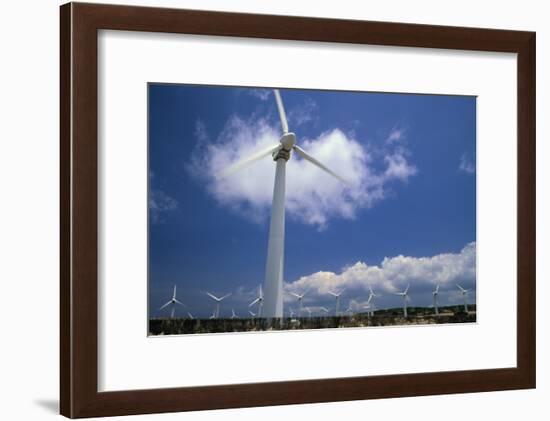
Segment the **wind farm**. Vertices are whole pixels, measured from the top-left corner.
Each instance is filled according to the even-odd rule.
[[[254,88],[150,84],[148,209],[149,231],[149,265],[148,334],[162,335],[427,325],[476,322],[475,154],[475,98],[272,88]],[[423,139],[435,123],[441,133],[462,135],[444,146],[438,137]],[[443,111],[448,120],[443,126],[433,117]]]
[[[221,302],[233,294],[229,293],[221,297],[211,296],[217,305],[208,318],[195,318],[190,312],[175,318],[173,312],[166,317],[150,318],[149,331],[150,335],[167,335],[201,333],[246,332],[289,330],[327,329],[357,327],[365,328],[372,327],[425,325],[461,323],[476,323],[476,305],[467,301],[457,302],[454,288],[440,291],[440,284],[436,285],[434,291],[424,292],[425,297],[432,296],[433,304],[426,306],[415,306],[410,304],[410,283],[402,291],[388,293],[390,305],[378,308],[374,304],[374,298],[383,298],[382,293],[373,293],[372,286],[368,286],[369,293],[365,301],[361,301],[362,296],[347,294],[348,304],[346,310],[341,312],[316,304],[314,300],[308,301],[307,306],[302,306],[306,293],[298,294],[289,292],[287,300],[288,306],[284,316],[280,318],[264,317],[261,312],[263,296],[261,286],[258,290],[259,294],[246,308],[257,305],[256,312],[249,310],[243,311],[243,317],[232,307],[224,311],[220,306]],[[344,290],[330,294],[334,299],[334,303],[338,306]],[[439,305],[440,294],[453,302],[443,305]],[[468,291],[460,287],[460,300],[464,300]],[[165,306],[179,304],[175,296]],[[289,305],[298,302],[298,312]]]

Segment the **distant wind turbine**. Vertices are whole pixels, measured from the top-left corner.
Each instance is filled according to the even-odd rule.
[[[291,154],[295,153],[305,160],[341,181],[347,183],[344,179],[314,158],[296,144],[296,135],[289,131],[285,110],[279,90],[274,88],[274,93],[282,128],[282,135],[278,143],[256,153],[232,165],[220,174],[220,177],[226,177],[255,162],[270,155],[276,163],[275,176],[272,204],[264,287],[265,294],[264,311],[264,316],[268,318],[283,318],[283,287],[285,228],[285,206],[286,162],[291,158]]]
[[[289,314],[290,318],[293,318],[295,314],[295,311],[291,308],[289,308]]]
[[[467,314],[468,312],[467,299],[467,295],[469,291],[469,289],[465,289],[463,288],[458,284],[456,284],[462,294],[464,305],[464,310]]]
[[[411,284],[408,284],[406,289],[402,292],[394,293],[392,294],[400,296],[403,298],[403,313],[405,318],[409,317],[408,316],[407,311],[407,306],[408,292],[410,285]]]
[[[257,313],[258,317],[262,317],[262,309],[264,297],[263,294],[262,286],[260,283],[259,289],[259,293],[258,297],[249,304],[249,307],[251,307],[257,303],[258,303],[258,309]]]
[[[303,299],[306,294],[309,291],[307,290],[301,294],[297,294],[292,292],[290,294],[297,298],[299,308],[298,309],[299,318],[300,317],[302,317],[302,311]]]
[[[311,319],[312,315],[312,310],[308,307],[305,308],[305,309],[308,314],[308,315]]]
[[[216,302],[216,306],[214,312],[214,318],[219,318],[220,307],[220,303],[226,298],[232,295],[233,294],[229,293],[221,297],[217,297],[214,295],[208,292],[205,293]]]
[[[368,302],[371,302],[373,298],[377,298],[381,296],[379,294],[375,294],[372,289],[371,285],[369,285],[369,295]]]
[[[232,309],[232,313],[230,318],[233,319],[239,318],[238,317],[236,313],[235,313],[234,309]]]
[[[335,297],[335,316],[337,316],[339,315],[339,311],[340,297],[345,290],[346,289],[343,289],[338,293],[332,291],[328,291],[328,294],[333,295],[331,296]]]
[[[438,299],[439,289],[440,285],[438,284],[437,283],[436,288],[432,293],[433,297],[433,304],[435,312],[435,316],[439,314],[438,303]]]
[[[370,303],[370,299],[368,299],[366,304],[363,305],[363,309],[366,309],[367,311],[367,316],[370,317],[371,317],[372,313],[372,308]]]
[[[373,316],[374,304],[372,301],[373,297],[377,297],[379,295],[375,295],[371,290],[371,293],[368,298],[367,301],[363,307],[365,309],[367,309],[367,315],[370,316],[368,317]]]
[[[172,306],[171,311],[171,318],[173,319],[174,317],[176,304],[178,304],[182,306],[186,306],[184,304],[179,301],[176,297],[176,285],[174,285],[173,295],[171,299],[162,306],[161,306],[159,310],[161,310],[165,308],[170,305]]]
[[[257,317],[255,316],[257,315],[253,312],[249,310],[248,313],[249,311],[249,313],[252,317],[253,318]]]

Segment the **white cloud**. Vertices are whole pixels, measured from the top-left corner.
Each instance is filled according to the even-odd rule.
[[[396,180],[403,182],[416,173],[416,168],[407,161],[407,151],[401,146],[384,148],[377,170],[367,149],[352,136],[336,128],[311,139],[298,139],[299,145],[338,174],[350,181],[350,186],[345,185],[316,167],[294,155],[287,163],[287,176],[286,209],[289,217],[321,229],[325,228],[331,218],[354,219],[359,211],[370,207],[384,198],[388,183]],[[275,168],[272,158],[267,157],[226,178],[215,177],[225,168],[257,151],[279,142],[280,130],[277,124],[261,118],[248,121],[233,115],[214,142],[198,142],[189,168],[194,175],[205,181],[208,192],[220,203],[256,222],[264,221],[268,216],[271,205]],[[205,133],[205,128],[201,125],[200,134]]]
[[[405,130],[403,129],[393,128],[390,132],[386,140],[386,143],[390,144],[396,142],[398,142],[404,138]]]
[[[289,127],[294,128],[298,127],[303,125],[317,120],[317,116],[318,106],[315,101],[307,97],[304,102],[301,104],[292,108],[288,113],[287,120],[288,118]]]
[[[149,195],[149,210],[152,223],[159,223],[163,222],[163,215],[167,212],[171,211],[177,208],[178,203],[175,199],[171,197],[161,190],[151,188]]]
[[[459,170],[468,174],[471,174],[475,173],[476,168],[475,167],[475,163],[470,159],[466,153],[464,153],[461,157],[459,166]]]
[[[370,284],[376,291],[389,293],[401,291],[410,283],[412,292],[430,290],[438,283],[442,289],[449,289],[456,288],[455,284],[459,283],[465,286],[475,284],[476,274],[476,242],[468,243],[459,253],[446,253],[428,257],[409,257],[400,255],[395,257],[385,258],[380,265],[370,266],[363,262],[357,262],[351,266],[345,267],[338,273],[326,271],[320,271],[304,276],[294,281],[285,284],[286,300],[292,300],[290,292],[300,293],[307,291],[310,298],[321,296],[327,296],[328,290],[332,291],[346,289],[346,292],[368,293]]]
[[[416,167],[408,163],[403,150],[398,150],[393,153],[384,157],[387,164],[387,167],[385,173],[386,178],[390,179],[392,178],[399,179],[403,181],[407,181],[409,177],[414,176],[417,172]]]
[[[265,101],[268,100],[271,94],[271,89],[257,88],[247,88],[249,89],[245,89],[246,93],[247,93],[252,96],[261,100],[261,101]]]

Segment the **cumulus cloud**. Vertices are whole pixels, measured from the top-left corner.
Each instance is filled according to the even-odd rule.
[[[338,174],[350,181],[350,185],[345,185],[316,167],[295,155],[287,162],[286,205],[287,215],[295,220],[324,230],[331,218],[354,219],[360,210],[369,208],[384,198],[390,183],[396,181],[405,182],[417,172],[416,167],[409,162],[406,149],[401,145],[384,147],[381,159],[374,166],[372,154],[351,134],[346,134],[336,127],[313,138],[298,139],[299,145]],[[272,158],[267,157],[225,178],[216,177],[228,166],[256,152],[279,142],[280,128],[276,122],[261,118],[246,120],[238,116],[233,116],[226,123],[222,131],[214,140],[198,142],[188,169],[205,184],[208,192],[221,204],[256,222],[262,222],[268,217],[271,205],[275,168]],[[202,137],[207,131],[201,122],[197,131]]]
[[[411,293],[415,290],[427,291],[433,289],[439,283],[442,289],[451,289],[456,288],[455,284],[459,283],[464,286],[475,284],[476,274],[476,242],[468,243],[459,253],[446,253],[428,257],[410,257],[401,255],[394,257],[387,257],[378,265],[370,266],[363,262],[359,261],[352,265],[345,267],[338,273],[327,271],[321,271],[303,276],[292,282],[285,283],[285,300],[292,301],[292,296],[289,292],[300,293],[307,291],[310,298],[321,296],[327,296],[328,291],[340,291],[344,289],[348,292],[352,291],[356,293],[368,293],[369,285],[378,292],[391,293],[404,290],[409,282],[411,286]],[[354,302],[356,307],[363,303]]]
[[[476,169],[475,167],[475,163],[469,157],[465,152],[461,157],[459,165],[459,170],[468,174],[474,174]]]

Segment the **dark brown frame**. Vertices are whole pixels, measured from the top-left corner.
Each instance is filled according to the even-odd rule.
[[[75,3],[61,5],[60,34],[60,126],[60,291],[60,408],[61,414],[71,418],[320,402],[534,388],[536,375],[535,330],[535,33],[516,31],[293,17]],[[98,158],[97,149],[97,34],[99,29],[180,33],[261,38],[504,52],[517,53],[518,73],[518,200],[517,283],[517,347],[517,368],[391,375],[248,384],[109,392],[98,393],[97,384],[98,355],[97,344],[97,260],[98,256],[97,225],[98,186],[97,181]]]

